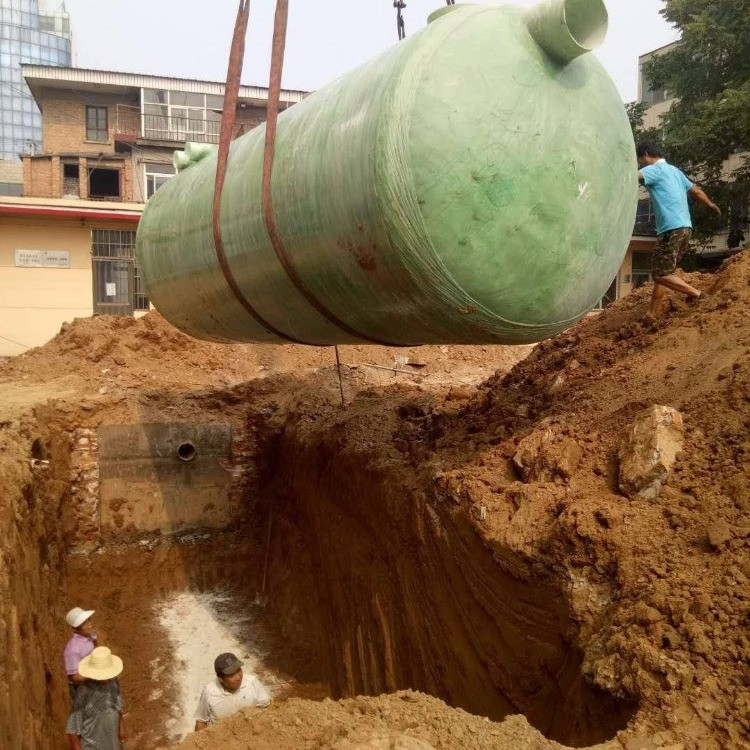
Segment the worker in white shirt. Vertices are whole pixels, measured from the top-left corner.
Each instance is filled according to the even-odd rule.
[[[242,668],[243,664],[233,653],[222,653],[215,659],[214,666],[216,678],[203,687],[195,717],[195,731],[200,731],[214,724],[219,720],[237,712],[245,707],[267,707],[270,703],[271,697],[269,692],[254,675],[244,674]]]

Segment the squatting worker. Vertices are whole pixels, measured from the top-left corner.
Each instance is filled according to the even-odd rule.
[[[124,739],[122,720],[122,701],[118,676],[122,671],[124,662],[105,647],[97,647],[79,663],[79,672],[85,680],[78,686],[66,729],[71,750],[120,750]]]
[[[83,682],[84,678],[79,674],[78,669],[80,661],[91,653],[97,645],[97,638],[92,629],[92,618],[94,611],[88,611],[76,606],[66,614],[66,623],[73,628],[73,633],[64,650],[64,661],[71,698],[74,699],[77,686]]]
[[[241,661],[232,653],[222,653],[215,659],[214,666],[216,678],[203,687],[196,713],[195,731],[200,731],[222,719],[246,707],[267,707],[270,703],[271,697],[268,691],[255,676],[243,673]]]
[[[708,197],[702,189],[693,183],[677,168],[667,163],[658,147],[651,142],[645,141],[638,144],[636,151],[639,165],[638,180],[648,189],[656,218],[658,241],[652,255],[652,275],[655,282],[649,312],[652,317],[658,316],[660,303],[667,289],[682,293],[690,299],[699,299],[701,292],[684,281],[675,274],[678,264],[688,249],[692,233],[692,224],[687,195],[692,196],[720,215],[721,211]]]

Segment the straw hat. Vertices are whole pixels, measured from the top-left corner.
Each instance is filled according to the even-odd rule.
[[[123,668],[123,660],[112,654],[109,648],[105,647],[97,647],[87,656],[80,661],[78,668],[78,672],[82,677],[102,681],[114,678],[122,672]]]

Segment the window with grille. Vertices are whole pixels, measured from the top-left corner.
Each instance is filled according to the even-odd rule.
[[[150,309],[150,305],[143,281],[139,271],[138,265],[134,263],[134,309],[137,310],[147,311]]]
[[[108,230],[96,229],[92,231],[92,249],[94,257],[107,258],[133,259],[135,250],[135,239],[136,235],[135,231],[125,230]]]
[[[95,311],[100,312],[110,312],[114,314],[132,314],[132,310],[149,310],[150,306],[140,272],[135,260],[135,246],[136,232],[128,230],[114,230],[94,229],[92,233],[92,252],[94,271],[94,283]]]
[[[90,141],[95,141],[106,142],[108,139],[108,111],[106,107],[86,106],[86,139]]]

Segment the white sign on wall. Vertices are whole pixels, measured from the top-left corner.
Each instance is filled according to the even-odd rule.
[[[70,268],[70,252],[62,250],[33,250],[17,249],[15,252],[15,267],[22,267],[47,268]]]

